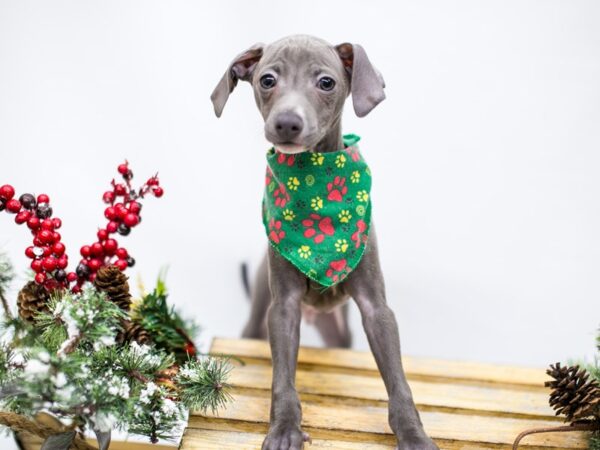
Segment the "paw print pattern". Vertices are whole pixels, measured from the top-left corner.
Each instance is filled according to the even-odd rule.
[[[319,244],[323,242],[326,236],[331,236],[336,232],[330,217],[321,217],[320,215],[312,213],[308,218],[303,220],[302,224],[305,228],[304,237],[311,239],[316,243]]]
[[[351,269],[347,264],[347,260],[344,258],[339,260],[333,261],[329,264],[329,267],[326,272],[326,276],[332,280],[335,283],[344,279],[351,270]]]
[[[281,221],[275,220],[273,217],[269,222],[269,238],[278,245],[285,236],[285,231],[281,230],[282,225]]]
[[[294,165],[295,159],[295,155],[289,155],[282,153],[278,153],[277,160],[278,164],[286,165],[290,167]]]
[[[273,193],[273,197],[275,198],[275,205],[281,208],[285,207],[286,204],[290,201],[290,197],[286,190],[286,186],[282,184],[278,184],[280,185],[275,189]]]
[[[347,194],[348,188],[345,184],[346,178],[344,177],[336,176],[333,181],[328,183],[327,186],[328,195],[327,198],[330,201],[340,202],[343,200],[343,196]]]
[[[359,248],[364,239],[365,242],[367,237],[365,233],[365,232],[367,228],[367,224],[364,222],[365,221],[361,219],[357,221],[356,227],[356,231],[352,234],[351,238],[354,243],[356,248]]]

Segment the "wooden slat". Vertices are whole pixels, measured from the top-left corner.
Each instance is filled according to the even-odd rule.
[[[499,415],[554,416],[553,411],[548,405],[548,394],[543,392],[504,388],[481,387],[468,385],[411,381],[410,385],[416,402],[419,406],[426,406],[430,408],[459,409],[488,412]],[[388,400],[383,381],[378,377],[367,377],[353,374],[309,371],[298,369],[296,377],[296,385],[298,392],[305,393],[383,401]],[[237,364],[231,374],[230,381],[234,386],[266,390],[270,389],[272,370],[270,366],[248,364],[243,366]]]
[[[499,383],[541,387],[548,378],[542,369],[506,366],[467,362],[450,361],[403,356],[403,365],[408,376],[428,377],[442,379],[470,380],[482,382]],[[360,352],[343,349],[329,349],[305,347],[300,347],[298,359],[299,364],[310,364],[351,369],[377,371],[376,365],[371,352]],[[212,343],[211,352],[215,353],[270,360],[270,349],[267,341],[257,340],[245,340],[217,338]]]
[[[556,425],[553,421],[458,414],[443,412],[421,411],[421,417],[426,431],[432,438],[440,440],[509,445],[522,430],[532,427],[551,426]],[[308,399],[301,395],[303,414],[302,427],[341,431],[354,435],[357,441],[361,441],[360,433],[391,434],[387,419],[387,408],[383,406],[357,405],[344,403],[333,398],[321,398],[315,397]],[[264,423],[268,423],[270,400],[267,392],[255,390],[234,391],[234,400],[225,410],[220,412],[219,417],[230,420]],[[529,437],[527,444],[561,449],[572,448],[587,448],[587,440],[583,433],[557,433],[536,435]],[[201,426],[197,416],[191,415],[189,422],[189,428],[197,428]]]

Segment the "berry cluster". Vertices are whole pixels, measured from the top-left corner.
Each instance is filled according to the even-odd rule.
[[[35,281],[50,290],[70,288],[73,282],[72,291],[79,292],[86,281],[93,281],[99,268],[109,265],[115,265],[122,271],[134,265],[135,261],[129,254],[111,235],[117,233],[126,237],[141,221],[142,199],[149,194],[159,198],[164,192],[156,175],[147,180],[143,186],[136,191],[131,185],[133,174],[127,162],[118,166],[118,171],[123,179],[122,184],[112,180],[112,190],[105,192],[102,199],[109,205],[103,212],[108,221],[105,228],[100,229],[97,233],[98,240],[90,245],[83,246],[80,251],[82,258],[75,272],[68,272],[67,267],[69,262],[65,246],[59,231],[63,221],[54,216],[48,195],[40,193],[37,197],[28,193],[16,198],[14,188],[10,185],[0,186],[0,210],[15,215],[14,221],[20,225],[26,224],[33,236],[33,245],[26,248],[25,254],[32,260],[31,267],[35,274]]]
[[[105,227],[98,230],[97,235],[98,240],[92,244],[81,246],[80,253],[83,258],[76,269],[77,281],[76,291],[85,281],[93,281],[99,268],[109,265],[114,265],[123,271],[128,267],[133,267],[135,261],[124,247],[120,247],[116,239],[110,236],[116,233],[126,237],[141,221],[142,200],[148,193],[158,198],[162,196],[164,192],[156,175],[147,180],[145,184],[137,190],[133,189],[131,185],[133,174],[129,167],[128,161],[118,166],[118,171],[124,182],[111,181],[112,189],[103,194],[103,201],[108,205],[103,213],[108,221]]]
[[[20,225],[26,224],[33,236],[33,245],[28,247],[25,251],[26,256],[32,260],[31,267],[35,274],[35,281],[43,285],[50,290],[67,287],[68,283],[75,281],[78,276],[74,273],[67,273],[68,259],[65,246],[61,241],[61,234],[57,231],[63,223],[58,217],[54,219],[49,197],[45,194],[41,194],[36,197],[28,192],[15,199],[15,189],[10,185],[2,185],[0,189],[0,211],[5,211],[15,215],[15,222]]]

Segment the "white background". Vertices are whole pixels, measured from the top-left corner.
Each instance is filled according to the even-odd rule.
[[[145,202],[143,224],[122,242],[139,261],[133,272],[151,284],[161,267],[168,265],[172,301],[213,335],[238,337],[249,311],[239,277],[239,264],[245,260],[255,269],[266,244],[259,215],[266,143],[249,85],[241,83],[218,121],[208,97],[232,58],[246,47],[294,33],[315,34],[333,43],[348,41],[362,44],[387,81],[387,100],[365,119],[357,119],[348,107],[344,130],[362,135],[362,148],[374,174],[374,208],[389,299],[400,325],[405,354],[541,366],[555,361],[592,355],[600,314],[600,3],[592,1],[416,1],[412,2],[306,1],[153,2],[147,1],[0,1],[0,184],[10,182],[20,191],[47,192],[64,224],[62,235],[74,260],[82,243],[92,243],[98,225],[104,224],[101,197],[119,162],[128,157],[139,182],[158,170],[167,195]],[[28,264],[22,250],[29,244],[29,233],[4,214],[0,217],[0,248],[6,249],[21,272]],[[368,348],[355,307],[351,319],[357,348]],[[320,344],[314,329],[303,328],[303,344]]]

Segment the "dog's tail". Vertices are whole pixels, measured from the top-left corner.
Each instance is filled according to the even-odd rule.
[[[240,271],[243,288],[247,298],[251,298],[251,291],[249,279],[248,268],[248,264],[244,262],[243,262],[240,267]]]

